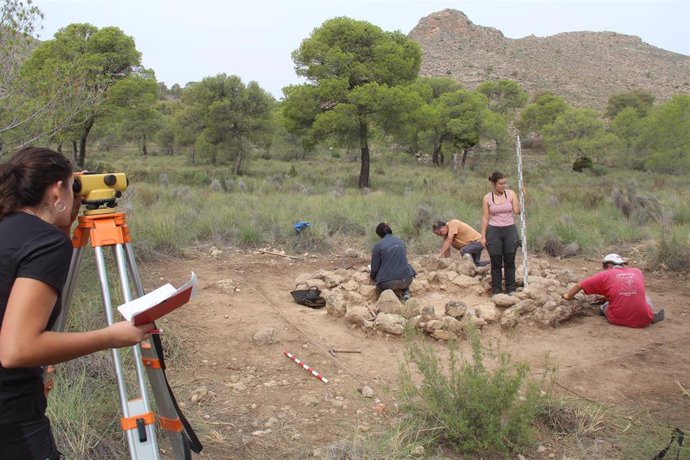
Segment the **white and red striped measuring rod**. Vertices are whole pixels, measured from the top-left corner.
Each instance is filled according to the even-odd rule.
[[[284,355],[292,360],[300,366],[309,372],[315,377],[320,380],[324,383],[328,384],[328,379],[324,377],[319,373],[312,368],[307,365],[291,353],[284,350]]]

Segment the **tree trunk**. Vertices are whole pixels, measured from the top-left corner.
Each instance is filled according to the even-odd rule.
[[[368,142],[368,128],[367,121],[360,117],[359,124],[359,136],[361,152],[361,167],[358,185],[361,188],[369,188],[370,157]]]
[[[440,166],[441,162],[439,162],[439,157],[443,158],[442,157],[441,150],[442,149],[442,145],[440,141],[434,141],[433,147],[432,158],[432,164],[436,166]]]
[[[468,155],[471,150],[471,148],[464,148],[463,150],[463,154],[461,162],[461,165],[464,169],[466,162],[466,160]]]
[[[86,144],[88,135],[95,122],[95,117],[90,117],[85,123],[79,142],[80,142],[79,149],[79,156],[77,164],[79,167],[83,168],[85,163],[86,149]]]
[[[237,153],[234,161],[233,170],[233,174],[237,176],[241,175],[241,170],[243,155],[242,148],[240,148]]]
[[[148,152],[147,151],[147,139],[145,133],[143,136],[142,150],[144,156],[147,156]]]

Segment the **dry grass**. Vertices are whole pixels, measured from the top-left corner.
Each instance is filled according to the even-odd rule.
[[[606,413],[602,406],[594,404],[588,404],[578,401],[570,401],[553,399],[545,405],[539,417],[539,421],[550,430],[559,435],[572,435],[580,437],[595,437],[605,430],[607,425],[606,420]]]

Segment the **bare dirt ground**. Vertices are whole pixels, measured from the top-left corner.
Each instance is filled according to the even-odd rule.
[[[183,259],[140,267],[148,291],[167,281],[179,286],[194,270],[202,288],[198,297],[157,324],[170,335],[171,351],[178,346],[185,352],[169,364],[168,376],[187,415],[191,419],[205,447],[199,458],[226,459],[305,458],[324,455],[330,446],[353,439],[355,435],[379,433],[395,416],[398,368],[404,353],[400,338],[357,328],[327,314],[325,309],[314,310],[294,303],[289,292],[295,288],[295,278],[299,273],[365,266],[369,260],[341,257],[292,259],[258,252],[227,249],[215,258],[200,250]],[[690,362],[688,355],[690,323],[690,289],[686,277],[667,273],[647,273],[647,287],[657,307],[665,307],[666,320],[641,330],[611,326],[597,314],[575,318],[554,329],[523,325],[507,333],[494,323],[482,330],[482,338],[495,337],[511,352],[514,360],[529,361],[533,375],[543,371],[545,353],[558,368],[555,392],[624,409],[629,413],[649,414],[672,427],[690,425],[690,398],[682,392],[690,386]],[[620,458],[606,442],[575,448],[546,433],[540,440],[541,449],[522,453],[527,458]],[[579,278],[598,270],[598,263],[582,259],[551,262],[574,271]],[[251,336],[264,327],[275,328],[278,343],[257,346]],[[288,350],[330,380],[324,384],[282,354]],[[328,354],[331,348],[362,351],[358,354]],[[231,279],[234,289],[218,289],[217,281]],[[360,392],[365,384],[373,389],[375,397],[366,399]],[[428,337],[427,341],[442,349],[443,345]],[[459,458],[445,451],[445,458]]]

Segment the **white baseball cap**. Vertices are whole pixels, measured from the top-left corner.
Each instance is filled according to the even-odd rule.
[[[602,263],[612,263],[616,265],[620,265],[625,264],[625,262],[619,255],[614,253],[610,253],[603,258]]]

